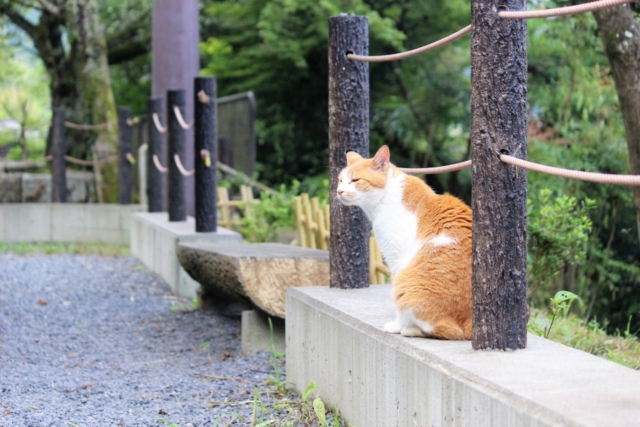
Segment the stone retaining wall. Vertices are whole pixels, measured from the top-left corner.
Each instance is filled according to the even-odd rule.
[[[51,202],[51,174],[8,173],[0,175],[0,203],[46,203]],[[70,203],[96,203],[97,201],[94,174],[90,172],[74,171],[67,171],[67,201]]]

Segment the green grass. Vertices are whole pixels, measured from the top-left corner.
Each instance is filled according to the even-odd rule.
[[[126,245],[110,244],[95,242],[48,242],[8,243],[0,242],[0,253],[12,253],[18,255],[65,254],[96,255],[111,257],[125,256],[129,255],[129,247]]]
[[[567,317],[558,316],[555,321],[550,333],[549,339],[577,349],[581,350],[634,369],[640,370],[640,340],[628,330],[621,332],[617,331],[615,335],[608,335],[602,326],[594,320],[585,325],[584,320],[570,313]],[[539,310],[533,310],[531,315],[532,319],[545,317],[547,313]]]

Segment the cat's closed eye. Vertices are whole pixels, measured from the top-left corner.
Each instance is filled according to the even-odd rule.
[[[351,179],[350,183],[354,183],[360,180],[360,178],[354,178],[356,179]]]

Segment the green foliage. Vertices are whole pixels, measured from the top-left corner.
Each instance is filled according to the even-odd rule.
[[[207,3],[202,24],[203,41],[201,45],[203,73],[217,75],[222,95],[249,90],[254,91],[258,102],[258,160],[261,179],[271,183],[286,182],[293,178],[301,180],[306,176],[326,173],[328,108],[327,65],[328,18],[342,12],[368,16],[369,22],[370,48],[371,54],[382,54],[419,46],[444,36],[468,24],[469,12],[468,3],[460,0],[448,2],[409,2],[392,4],[379,0],[370,1],[354,0],[293,1],[287,0],[249,0],[242,2],[227,0]],[[372,120],[371,137],[373,147],[386,142],[394,144],[394,158],[401,163],[431,163],[458,160],[466,154],[468,128],[469,68],[468,41],[460,40],[455,46],[395,64],[382,64],[371,67]],[[433,154],[425,158],[426,149]],[[423,111],[417,118],[415,111]]]
[[[285,185],[281,185],[279,190],[275,195],[263,191],[260,195],[259,203],[254,204],[250,203],[244,203],[241,207],[245,210],[245,214],[241,220],[239,227],[239,231],[248,242],[274,242],[278,240],[279,232],[285,229],[292,229],[295,210],[294,211],[293,198],[298,194],[299,183],[295,182],[289,190]]]
[[[585,258],[585,248],[592,225],[587,213],[594,208],[595,201],[586,199],[579,205],[574,197],[564,195],[551,201],[552,191],[548,189],[540,190],[538,204],[528,199],[528,240],[530,265],[529,270],[529,277],[530,289],[534,290],[541,287],[547,292],[550,279],[568,265],[574,265],[583,262]]]
[[[0,38],[0,45],[2,53],[0,57],[0,120],[12,119],[25,126],[26,132],[26,141],[29,157],[34,158],[43,158],[45,149],[45,140],[51,117],[51,113],[49,109],[50,100],[48,88],[49,81],[44,67],[41,62],[27,55],[24,51],[11,47],[8,41]],[[18,144],[20,136],[20,130],[0,132],[0,146],[15,145],[6,156],[8,160],[18,160],[22,158],[22,148]],[[19,40],[27,41],[17,35]]]
[[[592,13],[548,20],[529,20],[529,58],[528,101],[531,107],[529,157],[533,161],[572,169],[622,174],[629,173],[629,156],[625,138],[624,124],[608,62],[596,31],[597,27]],[[585,304],[580,308],[584,316],[611,319],[606,327],[612,330],[624,327],[630,315],[640,313],[640,295],[636,290],[640,284],[640,253],[631,188],[626,186],[604,185],[564,179],[536,173],[529,173],[529,193],[534,205],[540,204],[540,190],[547,188],[559,196],[567,195],[575,198],[581,205],[587,198],[595,201],[595,206],[586,212],[592,223],[590,237],[581,249],[585,255],[584,262],[560,269],[562,273],[549,278],[542,286],[534,281],[532,285],[540,288],[540,293],[533,293],[534,301],[543,302],[543,296],[560,289],[568,289],[581,297]],[[640,329],[640,317],[633,316],[633,330]],[[546,2],[546,7],[568,2]]]

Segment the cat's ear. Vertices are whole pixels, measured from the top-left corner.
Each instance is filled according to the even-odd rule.
[[[347,161],[347,166],[348,166],[360,160],[362,160],[362,156],[360,156],[357,152],[353,151],[349,150],[351,151],[347,151],[346,155]]]
[[[390,155],[389,148],[384,144],[376,153],[373,159],[373,169],[382,171],[386,169],[390,162]]]

